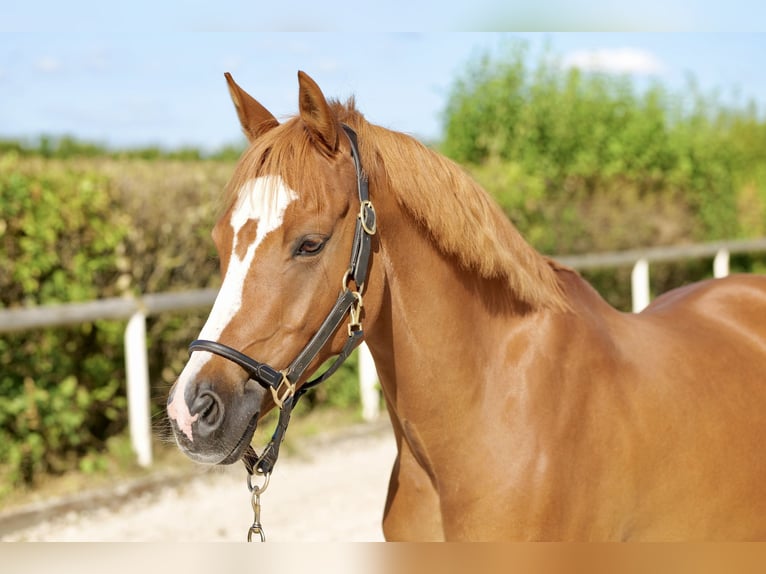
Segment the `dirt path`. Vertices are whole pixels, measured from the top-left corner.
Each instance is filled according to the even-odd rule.
[[[377,541],[383,539],[380,524],[390,470],[395,456],[395,447],[392,435],[385,427],[376,426],[329,439],[307,442],[298,454],[283,453],[262,500],[261,519],[268,541]],[[207,471],[180,484],[156,488],[115,506],[68,512],[62,516],[52,517],[27,528],[5,534],[1,541],[243,541],[253,518],[249,492],[245,484],[245,473],[240,464],[221,470]]]

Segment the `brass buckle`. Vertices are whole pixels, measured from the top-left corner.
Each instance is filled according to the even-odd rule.
[[[376,213],[373,205],[370,200],[365,200],[361,202],[359,217],[362,227],[367,234],[371,236],[376,234],[377,223],[376,218]],[[367,217],[369,211],[372,215],[372,222],[371,226],[368,224]]]
[[[356,301],[351,306],[349,310],[349,316],[348,333],[349,337],[353,336],[353,332],[362,330],[361,317],[361,312],[363,305],[362,295],[356,291],[352,292],[352,293]]]
[[[276,389],[270,386],[269,388],[272,394],[273,399],[277,407],[282,410],[284,401],[295,394],[296,389],[296,385],[291,383],[284,371],[280,371],[282,378],[280,384]],[[279,394],[279,390],[284,386],[286,390],[280,398]]]

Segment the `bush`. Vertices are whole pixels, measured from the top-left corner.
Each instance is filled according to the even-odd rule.
[[[106,297],[216,287],[220,283],[218,264],[210,234],[218,212],[221,193],[233,168],[232,161],[149,160],[85,156],[67,160],[23,155],[8,145],[0,156],[0,308],[91,300]],[[67,328],[31,331],[0,336],[0,484],[0,495],[19,484],[32,484],[38,476],[79,467],[86,472],[100,468],[99,455],[108,452],[110,438],[124,432],[127,422],[122,321],[101,321]],[[164,421],[167,392],[188,358],[187,346],[199,333],[209,310],[149,316],[147,328],[153,415],[156,421]],[[304,400],[308,407],[332,406],[345,408],[358,403],[358,387],[350,361],[326,384]],[[155,430],[162,435],[169,430],[160,422]]]
[[[39,472],[61,471],[77,464],[78,457],[101,444],[105,437],[120,431],[125,425],[125,401],[122,390],[122,341],[120,324],[96,323],[69,329],[55,329],[2,336],[0,342],[0,460],[4,461],[5,487],[21,482],[30,483]],[[123,248],[128,234],[129,220],[110,195],[110,182],[101,174],[58,166],[45,166],[39,161],[21,163],[15,153],[0,156],[0,204],[2,211],[0,234],[0,303],[5,307],[83,300],[119,294],[117,253]]]
[[[63,161],[41,157],[23,157],[12,149],[0,157],[0,307],[29,306],[216,285],[217,267],[209,235],[215,215],[216,201],[231,166],[218,163],[168,161],[114,160],[103,157]],[[61,472],[93,460],[93,455],[105,450],[108,439],[124,430],[127,423],[123,342],[124,322],[101,321],[63,329],[47,329],[3,336],[0,340],[0,453],[4,487],[31,482],[41,473]],[[154,414],[163,413],[167,390],[186,358],[186,345],[199,332],[206,311],[149,318],[150,376],[154,384]]]
[[[549,254],[566,254],[691,241],[766,235],[766,126],[754,107],[730,110],[692,89],[683,96],[671,94],[659,84],[639,92],[629,80],[564,70],[550,54],[530,67],[523,48],[514,45],[503,59],[484,57],[471,63],[454,85],[445,115],[443,151],[470,169],[535,247]],[[0,307],[12,307],[218,286],[218,266],[210,236],[223,188],[232,170],[236,149],[224,149],[214,159],[202,160],[193,149],[173,153],[155,149],[108,153],[100,147],[71,140],[42,138],[37,146],[0,141]],[[0,487],[33,482],[41,473],[98,468],[98,454],[109,450],[109,439],[125,430],[126,420],[122,337],[125,323],[103,321],[64,329],[49,329],[0,337]],[[167,391],[187,360],[186,344],[198,335],[208,310],[148,318],[150,380],[154,386],[153,413],[162,420]],[[331,405],[345,407],[359,402],[353,365],[345,365],[328,384],[307,396],[307,406]],[[654,292],[709,274],[709,262],[695,262],[680,266],[655,266],[652,272]],[[612,304],[629,309],[628,270],[585,273]],[[731,262],[736,269],[764,272],[764,258],[738,257]]]
[[[442,151],[464,165],[499,202],[522,233],[538,249],[549,254],[568,254],[766,235],[766,125],[753,105],[737,108],[723,107],[714,97],[701,95],[692,83],[683,94],[673,94],[658,83],[639,91],[629,78],[565,70],[554,55],[546,53],[530,66],[524,45],[513,43],[501,57],[483,56],[471,62],[452,87],[445,115],[445,135]],[[659,291],[697,277],[693,264],[684,273],[662,274],[668,280],[657,285]],[[600,274],[592,274],[600,291],[611,297],[613,285]]]

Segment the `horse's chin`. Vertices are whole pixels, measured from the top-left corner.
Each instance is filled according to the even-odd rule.
[[[240,460],[249,446],[255,432],[259,418],[259,414],[257,412],[250,420],[237,442],[231,448],[227,448],[224,444],[224,449],[212,451],[195,450],[192,443],[186,440],[185,437],[176,432],[176,441],[181,451],[189,458],[195,462],[203,464],[214,465],[228,465],[233,464]]]
[[[246,450],[249,446],[255,432],[259,418],[258,413],[256,413],[252,418],[245,431],[233,449],[224,459],[216,464],[227,465],[235,463],[241,459]]]

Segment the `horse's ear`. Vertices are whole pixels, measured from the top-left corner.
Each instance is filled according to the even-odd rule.
[[[299,84],[299,107],[301,119],[322,146],[331,154],[338,150],[338,135],[339,127],[338,122],[319,87],[313,79],[300,70],[298,74]]]
[[[236,84],[229,72],[224,74],[227,81],[231,97],[235,106],[241,125],[246,136],[251,143],[265,132],[279,125],[275,117],[251,96]]]

